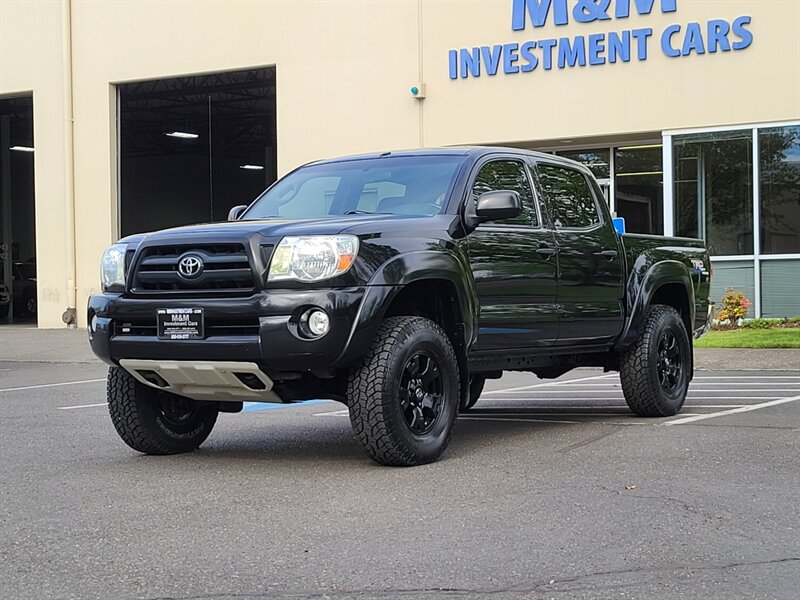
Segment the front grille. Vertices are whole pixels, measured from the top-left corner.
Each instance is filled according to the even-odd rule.
[[[173,245],[144,248],[136,263],[131,281],[131,292],[138,293],[190,292],[195,293],[245,293],[253,291],[256,282],[243,244],[214,244],[212,245]],[[202,273],[195,278],[185,278],[178,273],[178,262],[187,254],[199,256],[203,263]]]
[[[240,318],[217,318],[205,317],[205,338],[225,336],[258,336],[260,330],[258,317]],[[137,337],[146,336],[157,336],[156,317],[151,318],[123,319],[115,319],[113,323],[113,336],[133,336]]]

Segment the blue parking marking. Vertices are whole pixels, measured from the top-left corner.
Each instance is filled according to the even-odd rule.
[[[308,400],[300,402],[283,404],[271,403],[249,402],[244,402],[244,406],[242,412],[246,412],[266,410],[272,410],[298,407],[331,402],[331,400]]]

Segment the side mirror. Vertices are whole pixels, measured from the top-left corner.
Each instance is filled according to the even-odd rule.
[[[468,233],[484,222],[499,220],[517,217],[522,212],[522,203],[519,195],[516,191],[501,190],[487,192],[481,195],[474,204],[468,200],[464,215],[464,224]]]
[[[228,216],[228,221],[237,221],[239,218],[247,208],[247,205],[237,205],[230,209]]]
[[[493,191],[484,193],[477,199],[475,212],[477,217],[482,221],[492,221],[518,217],[522,209],[520,195],[515,191],[503,191]]]

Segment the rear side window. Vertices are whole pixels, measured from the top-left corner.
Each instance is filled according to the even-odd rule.
[[[587,228],[602,223],[601,217],[595,199],[585,175],[575,170],[559,166],[544,164],[538,164],[537,169],[541,188],[553,219],[554,225],[558,228]]]
[[[472,187],[472,201],[476,202],[478,197],[484,193],[492,191],[516,191],[520,196],[522,203],[522,211],[518,217],[500,221],[496,223],[538,226],[538,221],[534,207],[533,193],[523,163],[511,160],[498,160],[487,163],[480,168]]]

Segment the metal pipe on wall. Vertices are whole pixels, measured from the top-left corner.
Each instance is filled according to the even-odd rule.
[[[71,28],[71,8],[72,0],[62,0],[62,65],[64,116],[64,155],[65,184],[64,188],[66,209],[66,265],[67,277],[66,286],[67,306],[62,316],[62,320],[69,326],[75,327],[77,323],[76,238],[75,233],[76,218],[75,207],[74,166],[74,128],[73,105],[73,85]]]

